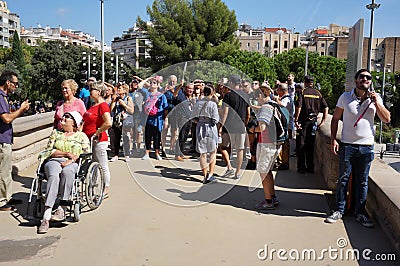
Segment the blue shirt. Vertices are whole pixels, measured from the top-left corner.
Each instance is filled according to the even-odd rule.
[[[0,121],[0,143],[3,143],[12,144],[13,140],[13,132],[12,125],[10,122],[9,124],[5,123],[1,118]],[[0,114],[9,113],[10,113],[10,107],[8,102],[9,100],[9,96],[2,90],[0,90]]]
[[[79,94],[79,98],[81,99],[90,97],[90,92],[88,88],[87,87],[83,87],[80,92]]]

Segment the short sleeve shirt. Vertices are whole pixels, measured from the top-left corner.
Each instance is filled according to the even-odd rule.
[[[110,113],[109,105],[105,102],[102,103],[91,107],[84,113],[83,120],[84,118],[83,132],[90,138],[94,135],[97,129],[100,128],[103,123],[104,123],[103,114],[107,112]],[[106,132],[101,132],[99,136],[99,142],[108,141],[108,137]]]
[[[341,142],[362,145],[370,145],[374,144],[374,137],[375,133],[374,126],[374,119],[376,111],[376,108],[374,104],[370,104],[370,99],[368,98],[362,102],[357,98],[353,90],[349,92],[344,92],[339,98],[336,106],[343,109],[343,120],[342,137]],[[367,107],[368,109],[359,121],[356,126],[354,126],[356,122],[362,114],[366,109]],[[377,95],[379,104],[383,104],[381,97]]]
[[[75,98],[73,102],[71,104],[67,104],[66,105],[64,101],[58,101],[54,117],[55,121],[55,124],[60,131],[61,129],[61,125],[60,123],[61,119],[65,113],[73,111],[77,111],[83,116],[86,111],[86,108],[84,103],[81,99]]]
[[[223,132],[238,133],[245,133],[246,131],[244,123],[247,115],[247,109],[249,106],[246,100],[248,96],[243,92],[239,90],[233,90],[226,94],[223,99],[223,104],[227,105],[230,107],[228,112],[228,116],[224,126]]]
[[[13,140],[13,133],[12,124],[10,123],[5,123],[1,118],[0,121],[0,143],[12,144]],[[10,107],[8,102],[9,98],[7,94],[2,90],[0,90],[0,114],[9,113],[10,113]]]
[[[319,112],[323,111],[328,106],[325,100],[320,92],[314,88],[306,88],[303,92],[301,97],[299,99],[297,107],[300,107],[301,109],[299,117],[299,121],[303,122],[308,121],[310,121],[308,119],[310,114],[315,114],[315,119]]]

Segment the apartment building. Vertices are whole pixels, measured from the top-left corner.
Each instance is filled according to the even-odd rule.
[[[122,55],[125,62],[137,68],[141,67],[145,67],[145,60],[150,57],[148,51],[148,47],[152,44],[148,38],[146,31],[140,29],[136,24],[123,33],[121,37],[115,37],[111,44],[112,51],[116,54]],[[149,21],[147,25],[152,25]]]
[[[51,26],[42,27],[41,25],[37,25],[37,27],[32,27],[28,28],[22,27],[20,36],[21,40],[26,44],[30,46],[37,46],[39,41],[45,41],[43,42],[59,40],[67,44],[72,44],[78,46],[83,46],[94,49],[101,50],[101,42],[96,40],[94,36],[84,32],[77,30],[68,29],[64,29],[60,26],[56,27],[49,27]],[[105,45],[105,51],[110,52],[111,50],[110,46]]]
[[[7,3],[4,1],[0,1],[0,47],[2,47],[7,48],[11,46],[10,43],[12,38],[14,34],[14,32],[20,33],[20,19],[18,15],[14,13],[11,13],[9,9],[7,7]]]

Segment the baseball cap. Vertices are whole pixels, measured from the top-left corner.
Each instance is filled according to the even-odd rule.
[[[68,112],[64,114],[70,114],[74,120],[78,128],[82,123],[83,121],[83,118],[81,114],[79,112],[75,111],[70,111],[72,112]]]
[[[304,77],[304,82],[314,82],[314,78],[315,77],[311,76],[308,75]]]
[[[89,77],[88,81],[95,82],[97,81],[95,77]]]

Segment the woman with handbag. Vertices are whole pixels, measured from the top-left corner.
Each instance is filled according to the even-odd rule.
[[[123,131],[123,121],[127,116],[128,113],[133,115],[134,108],[132,98],[128,94],[129,90],[129,86],[126,84],[119,84],[117,87],[117,93],[112,96],[112,100],[110,108],[112,117],[113,117],[113,122],[112,126],[109,131],[110,138],[111,158],[111,162],[117,161],[119,153],[120,147],[120,143]],[[125,154],[125,156],[129,156],[129,154]],[[128,143],[124,145],[129,145]]]
[[[219,138],[217,124],[219,122],[218,107],[215,100],[214,89],[211,85],[206,85],[203,91],[204,97],[196,102],[193,109],[193,116],[195,121],[197,121],[196,130],[196,149],[200,154],[200,165],[203,175],[203,184],[217,181],[213,175],[216,162],[216,152]]]

